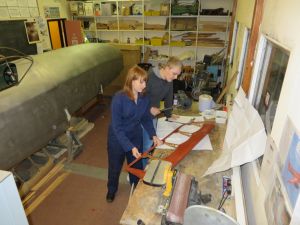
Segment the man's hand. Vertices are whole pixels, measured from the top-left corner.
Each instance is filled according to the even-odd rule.
[[[160,114],[161,112],[159,108],[155,107],[151,107],[150,111],[153,116],[156,116]]]
[[[132,154],[135,158],[139,158],[141,155],[141,154],[135,146],[134,148],[132,148],[131,152],[132,150]]]
[[[175,122],[176,122],[176,121],[180,116],[175,114],[171,114],[173,115],[169,118],[168,117],[168,121]]]
[[[163,140],[162,142],[157,136],[153,136],[153,140],[154,146],[158,146],[163,144]]]

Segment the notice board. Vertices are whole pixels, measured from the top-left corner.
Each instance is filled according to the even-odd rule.
[[[31,55],[37,54],[37,49],[36,44],[29,44],[27,38],[24,22],[24,20],[10,20],[8,21],[0,21],[0,47],[8,47],[16,49],[24,53],[24,54]],[[0,54],[7,56],[11,55],[15,55],[15,53],[10,51],[0,49]]]

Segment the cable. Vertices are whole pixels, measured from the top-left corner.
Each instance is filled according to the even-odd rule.
[[[219,211],[221,209],[228,197],[231,193],[231,190],[227,189],[223,192],[222,198],[219,204],[218,209]]]
[[[33,64],[34,60],[33,59],[30,55],[26,55],[26,54],[16,49],[8,47],[1,47],[0,45],[0,50],[9,50],[17,53],[22,55],[16,55],[8,56],[0,55],[0,62],[2,61],[6,61],[6,63],[8,66],[11,71],[11,69],[8,63],[7,64],[7,60],[12,59],[19,59],[23,58],[29,60],[31,63],[25,72],[22,76],[20,76],[21,78],[17,83],[16,85],[19,85],[23,79],[24,79],[28,72],[31,68]]]

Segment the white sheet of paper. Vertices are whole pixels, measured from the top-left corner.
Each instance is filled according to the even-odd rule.
[[[300,208],[300,195],[299,195],[294,209],[291,220],[290,225],[299,225],[300,223],[300,212],[299,214]]]
[[[6,7],[0,7],[0,18],[9,18],[10,17],[8,11]]]
[[[9,6],[18,6],[18,1],[16,0],[6,0],[6,5]]]
[[[20,16],[23,17],[27,18],[30,17],[30,13],[28,8],[26,7],[21,7],[19,8],[20,12]]]
[[[194,117],[194,122],[204,122],[204,117],[202,116],[198,116]]]
[[[165,116],[164,118],[160,118],[158,119],[157,130],[157,135],[161,140],[177,128],[183,124],[165,121]],[[207,135],[192,149],[195,150],[213,150],[212,145],[210,139],[208,135]],[[174,148],[164,144],[164,145],[159,146],[160,149],[174,149]]]
[[[185,125],[179,129],[179,131],[189,133],[191,134],[199,130],[201,127],[194,125]]]
[[[165,138],[165,137],[177,128],[181,126],[182,124],[177,123],[173,122],[166,121],[166,118],[164,117],[158,119],[157,128],[157,137],[161,139]]]
[[[183,124],[187,124],[191,122],[194,117],[188,116],[178,116],[180,117],[175,120],[171,122],[174,122]]]
[[[39,12],[38,8],[29,8],[29,10],[31,17],[35,17],[39,16]]]
[[[28,1],[26,0],[18,0],[18,3],[19,7],[28,7]]]
[[[0,0],[0,6],[7,6],[6,3],[6,1],[4,0]],[[0,13],[0,15],[1,15],[1,14]]]
[[[207,150],[211,151],[213,150],[210,139],[208,135],[207,135],[191,150],[199,151],[203,150]],[[174,150],[175,148],[165,144],[158,146],[159,149],[168,149],[172,150],[172,149]]]
[[[246,97],[244,92],[241,87],[235,99],[232,111],[229,116],[223,147],[223,152],[221,155],[212,165],[206,172],[204,176],[209,174],[218,172],[226,170],[233,167],[241,165],[254,160],[261,156],[265,152],[266,138],[267,140],[264,125],[258,113],[250,103]]]
[[[36,0],[28,0],[28,6],[31,7],[37,7],[37,3]]]
[[[178,132],[174,133],[170,136],[167,138],[166,138],[165,142],[178,145],[183,143],[187,141],[189,138],[189,137],[180,133],[176,133]]]
[[[8,7],[8,10],[10,17],[14,18],[19,17],[20,17],[20,11],[18,7]]]

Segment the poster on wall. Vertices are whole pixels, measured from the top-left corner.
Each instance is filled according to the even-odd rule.
[[[267,193],[269,193],[272,185],[275,178],[276,173],[275,169],[275,165],[277,165],[278,161],[278,153],[279,151],[272,137],[269,135],[267,138],[267,140],[265,152],[262,163],[260,173],[260,179]]]
[[[45,19],[41,17],[37,17],[36,20],[36,21],[38,25],[39,30],[39,34],[43,50],[51,50],[51,46],[49,34],[48,27],[46,19]]]
[[[30,21],[32,22],[26,21],[23,23],[25,24],[26,32],[27,37],[29,44],[33,44],[34,43],[40,42],[39,32],[37,22],[35,21]]]
[[[298,196],[300,192],[300,137],[298,133],[294,132],[289,146],[288,147],[288,153],[285,161],[284,166],[281,172],[283,182],[285,186],[289,199],[291,205],[294,210]]]
[[[45,18],[60,18],[60,12],[59,7],[44,7],[44,14]]]
[[[83,37],[81,29],[81,25],[80,21],[65,21],[65,26],[67,41],[68,46],[76,45],[79,44],[83,43]]]
[[[273,179],[273,183],[271,188],[269,192],[267,192],[268,194],[265,201],[265,210],[268,222],[268,224],[277,225],[289,225],[291,220],[290,212],[288,206],[284,192],[284,190],[280,181],[280,174],[279,177],[277,172],[276,175],[275,179]]]

